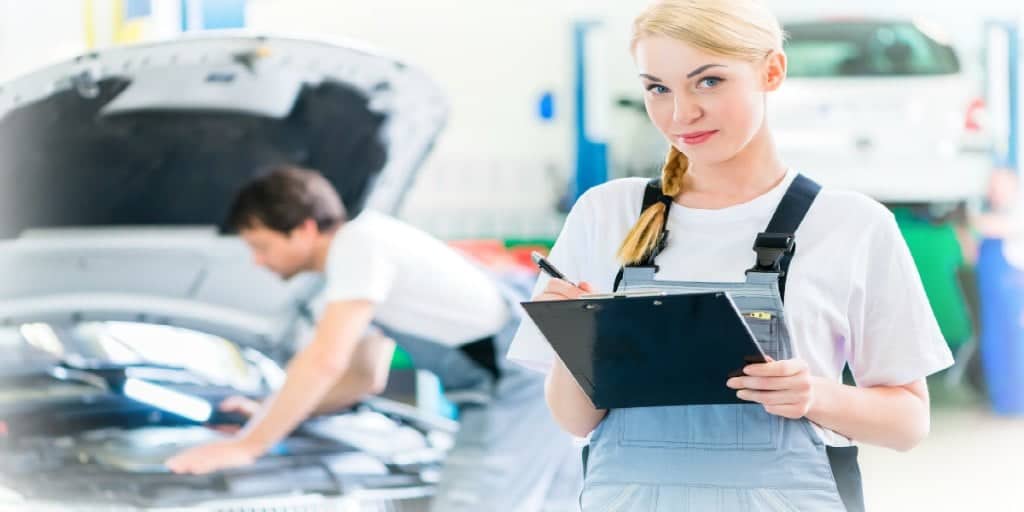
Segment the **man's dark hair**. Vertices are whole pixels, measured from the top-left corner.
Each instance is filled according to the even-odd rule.
[[[332,230],[346,220],[346,211],[337,192],[328,180],[317,171],[290,165],[279,165],[271,168],[245,185],[237,194],[229,210],[226,229],[237,231],[262,226],[286,234],[309,219],[313,219],[321,232]]]

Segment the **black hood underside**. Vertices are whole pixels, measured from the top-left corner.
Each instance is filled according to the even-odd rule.
[[[99,110],[130,86],[129,79],[109,78],[98,82],[98,95],[86,99],[74,87],[17,109],[0,119],[0,182],[16,191],[0,207],[0,238],[16,236],[25,229],[42,227],[156,225],[222,225],[231,200],[240,186],[272,164],[290,163],[321,170],[338,190],[352,216],[362,210],[369,186],[387,162],[387,147],[380,134],[388,115],[369,110],[367,97],[348,85],[333,81],[304,85],[289,115],[281,119],[239,113],[208,111],[146,111],[103,116]]]

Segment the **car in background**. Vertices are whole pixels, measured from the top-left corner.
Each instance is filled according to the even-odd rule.
[[[910,206],[922,215],[943,214],[958,207],[975,203],[983,196],[991,160],[989,137],[985,129],[981,79],[970,75],[962,65],[962,56],[941,31],[925,22],[895,19],[837,18],[783,23],[787,35],[788,77],[781,89],[769,95],[768,118],[784,162],[823,184],[861,192],[891,206]],[[660,172],[668,145],[646,117],[643,99],[630,93],[617,99],[617,106],[633,113],[620,136],[617,176],[657,176]]]
[[[218,230],[235,191],[264,166],[285,161],[321,170],[339,191],[352,216],[367,208],[394,214],[447,118],[447,104],[436,85],[416,68],[354,42],[332,42],[236,33],[208,33],[165,42],[112,48],[87,54],[0,84],[0,375],[0,510],[425,511],[456,428],[452,421],[395,401],[376,397],[337,413],[310,419],[254,465],[201,476],[171,474],[162,462],[181,449],[224,436],[208,424],[239,425],[244,419],[217,413],[215,405],[230,394],[264,398],[280,384],[283,365],[311,333],[313,312],[323,280],[303,275],[286,283],[253,263],[242,240]]]
[[[787,83],[770,97],[769,114],[777,144],[785,162],[822,183],[863,192],[889,205],[926,205],[940,208],[978,201],[983,195],[990,163],[983,116],[982,79],[969,75],[962,64],[963,57],[940,29],[918,20],[838,18],[783,23],[787,36],[785,47],[789,63]]]

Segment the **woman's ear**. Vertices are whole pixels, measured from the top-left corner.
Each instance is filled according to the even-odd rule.
[[[774,50],[767,55],[764,62],[763,83],[765,92],[773,92],[779,89],[784,81],[786,76],[788,63],[785,53],[780,50]]]

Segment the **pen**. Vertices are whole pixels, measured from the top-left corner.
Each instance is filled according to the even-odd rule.
[[[543,271],[553,278],[564,280],[574,286],[578,285],[568,281],[563,273],[556,268],[546,259],[539,253],[534,250],[531,255],[533,262]]]

